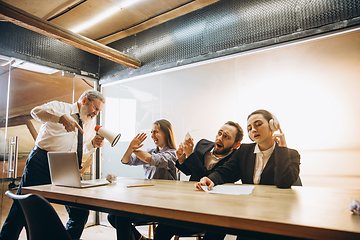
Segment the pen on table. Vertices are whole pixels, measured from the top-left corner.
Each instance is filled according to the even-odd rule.
[[[154,184],[141,184],[137,185],[127,185],[128,188],[135,187],[141,187],[150,186],[154,186]]]

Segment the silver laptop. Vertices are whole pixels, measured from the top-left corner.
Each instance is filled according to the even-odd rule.
[[[77,153],[75,152],[47,152],[51,180],[53,185],[60,186],[72,187],[77,188],[81,188],[99,186],[109,184],[105,180],[101,182],[81,181],[80,176],[78,164]]]

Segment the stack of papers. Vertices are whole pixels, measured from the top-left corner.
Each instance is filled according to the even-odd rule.
[[[205,192],[210,193],[222,194],[235,195],[247,195],[251,194],[253,189],[255,188],[255,186],[251,186],[245,185],[247,186],[241,185],[218,185],[214,187],[209,191],[207,188],[207,186],[202,186],[202,188]]]

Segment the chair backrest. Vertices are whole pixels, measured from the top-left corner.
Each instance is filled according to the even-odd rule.
[[[50,203],[46,199],[41,196],[35,194],[17,195],[10,191],[6,191],[6,195],[14,200],[21,208],[24,214],[27,226],[27,236],[29,240],[46,240],[50,239],[55,240],[71,240],[71,238],[65,229],[61,221],[56,212]]]

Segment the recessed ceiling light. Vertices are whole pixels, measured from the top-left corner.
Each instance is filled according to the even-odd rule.
[[[59,70],[52,68],[36,64],[28,62],[27,62],[20,60],[16,60],[12,65],[12,67],[20,68],[23,69],[40,73],[51,74],[52,74],[59,71]]]

